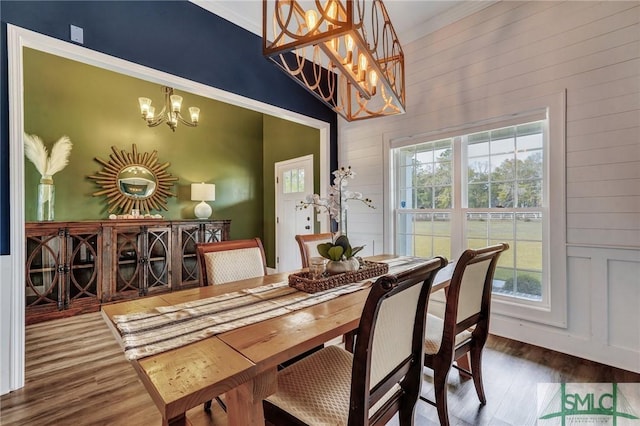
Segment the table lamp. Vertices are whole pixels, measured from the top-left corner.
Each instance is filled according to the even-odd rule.
[[[215,184],[195,183],[191,183],[191,201],[202,201],[194,207],[194,213],[197,219],[207,219],[212,215],[212,207],[205,202],[208,201],[215,201]]]

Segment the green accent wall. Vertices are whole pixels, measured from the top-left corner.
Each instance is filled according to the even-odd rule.
[[[319,193],[320,181],[320,152],[319,143],[320,135],[319,130],[270,116],[265,116],[263,122],[264,152],[263,156],[264,162],[264,172],[263,176],[265,200],[271,200],[265,203],[264,212],[264,243],[268,266],[275,267],[275,222],[276,218],[275,207],[275,163],[312,154],[314,159],[314,193]]]
[[[190,184],[196,182],[216,183],[216,200],[211,203],[214,219],[232,219],[231,239],[257,237],[273,242],[272,230],[266,226],[267,210],[273,211],[273,162],[297,156],[299,139],[293,135],[315,135],[315,141],[308,140],[318,153],[319,131],[311,128],[176,89],[177,93],[183,96],[183,112],[187,113],[189,105],[201,108],[199,127],[191,128],[179,124],[174,134],[166,124],[153,128],[148,128],[139,113],[138,96],[150,97],[158,112],[164,101],[160,85],[31,49],[24,48],[24,65],[25,132],[40,136],[49,150],[55,141],[66,134],[73,143],[68,165],[53,177],[56,190],[55,219],[61,221],[103,219],[108,217],[107,198],[91,196],[102,188],[88,177],[103,169],[95,157],[108,161],[112,145],[129,153],[135,143],[139,152],[157,151],[159,163],[171,162],[166,171],[179,179],[172,188],[175,196],[167,199],[167,211],[153,211],[169,219],[194,219],[193,208],[198,203],[190,200]],[[37,189],[40,176],[31,162],[25,158],[25,221],[35,221]],[[273,259],[275,246],[265,244],[267,255]],[[296,143],[287,149],[287,143]]]

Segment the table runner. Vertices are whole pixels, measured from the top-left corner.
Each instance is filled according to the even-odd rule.
[[[113,320],[121,335],[126,359],[134,360],[186,345],[215,335],[302,309],[353,292],[368,288],[377,277],[312,294],[303,292],[288,286],[288,280],[262,286],[169,306],[156,307],[148,311],[114,316]],[[389,274],[394,274],[417,267],[427,262],[426,258],[400,257],[384,261],[389,264]]]

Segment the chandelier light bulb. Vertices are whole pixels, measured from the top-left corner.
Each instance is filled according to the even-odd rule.
[[[143,97],[139,97],[139,104],[141,112],[141,113],[144,119],[147,115],[152,102],[151,99]]]
[[[149,106],[145,117],[148,122],[152,122],[154,120],[155,112],[155,107]]]
[[[195,124],[197,124],[199,120],[199,118],[200,108],[196,107],[190,107],[189,110],[191,118],[191,121]]]
[[[315,11],[313,10],[308,10],[305,14],[305,20],[307,27],[308,31],[311,32],[315,27],[317,23],[317,15]]]
[[[175,94],[170,96],[171,103],[173,112],[180,112],[182,101],[183,100],[182,96],[176,95]]]

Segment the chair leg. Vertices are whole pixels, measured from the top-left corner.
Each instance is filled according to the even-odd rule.
[[[436,362],[433,369],[434,373],[434,386],[436,405],[441,426],[449,426],[449,422],[447,404],[447,390],[446,388],[448,375],[451,367],[451,362],[445,363]]]
[[[356,332],[352,331],[345,334],[344,335],[344,340],[345,348],[348,352],[352,353],[354,352],[355,344]]]
[[[471,359],[471,370],[473,374],[473,379],[477,394],[480,401],[482,405],[486,405],[486,399],[482,379],[482,346],[473,346],[470,351]]]
[[[467,352],[456,360],[457,365],[462,369],[469,371],[473,371],[470,366],[470,356],[469,352]],[[473,377],[460,369],[459,372],[461,380],[467,380]]]

